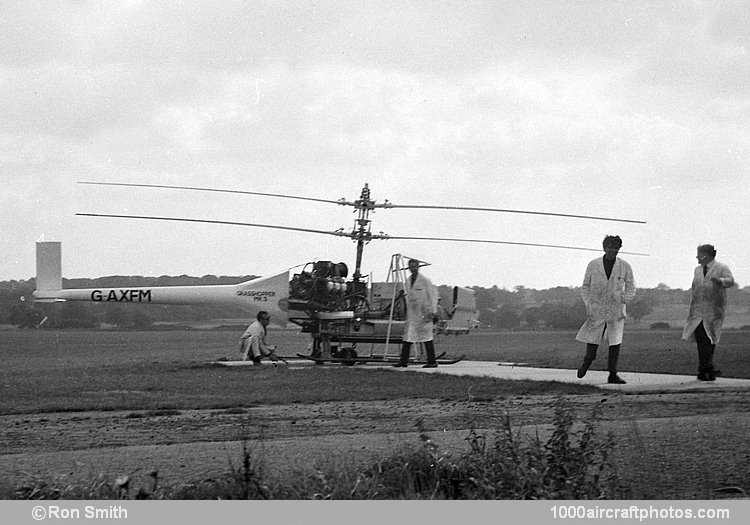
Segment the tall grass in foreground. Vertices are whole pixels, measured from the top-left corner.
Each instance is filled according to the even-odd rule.
[[[239,465],[230,464],[226,473],[214,479],[160,488],[158,472],[151,472],[152,484],[147,487],[132,488],[126,475],[111,482],[101,477],[84,486],[60,486],[40,481],[13,489],[11,494],[0,494],[5,499],[307,499],[337,500],[360,499],[601,499],[614,498],[615,474],[610,460],[613,443],[611,435],[603,439],[595,433],[599,416],[596,408],[580,430],[574,430],[574,416],[562,397],[558,398],[554,411],[551,434],[544,442],[537,431],[533,437],[513,429],[508,414],[501,418],[496,429],[489,435],[470,430],[467,437],[468,450],[457,457],[443,454],[418,421],[419,442],[369,464],[336,469],[321,468],[311,473],[297,473],[286,480],[272,481],[265,474],[263,464],[244,443]]]

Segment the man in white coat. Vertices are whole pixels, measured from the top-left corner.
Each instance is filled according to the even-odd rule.
[[[424,343],[427,356],[427,363],[424,368],[437,368],[433,338],[433,325],[438,317],[438,293],[430,280],[419,273],[419,260],[410,259],[408,265],[411,274],[405,283],[406,287],[407,318],[400,359],[394,367],[406,367],[409,359],[412,343]]]
[[[697,259],[700,265],[695,269],[692,284],[691,301],[688,318],[682,335],[683,339],[696,341],[699,362],[697,379],[703,381],[713,381],[722,372],[714,367],[713,359],[716,345],[720,339],[725,314],[727,289],[734,285],[733,275],[727,266],[715,260],[716,251],[713,245],[706,244],[697,247]]]
[[[269,345],[266,340],[267,331],[267,327],[270,321],[270,315],[265,311],[259,311],[256,317],[256,321],[251,324],[244,333],[240,340],[239,345],[242,361],[252,360],[255,365],[260,365],[262,357],[274,358],[273,352],[277,349],[274,345]]]
[[[626,304],[634,298],[636,291],[632,268],[627,262],[617,257],[622,241],[619,236],[608,236],[603,239],[604,256],[593,260],[587,266],[581,292],[583,301],[586,307],[587,318],[577,334],[576,340],[587,344],[586,351],[583,361],[577,372],[577,378],[583,378],[596,357],[598,346],[604,339],[608,340],[609,349],[608,360],[608,383],[621,384],[626,382],[616,374],[626,315]]]

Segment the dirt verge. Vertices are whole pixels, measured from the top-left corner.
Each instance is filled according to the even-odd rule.
[[[392,452],[398,447],[419,444],[417,425],[425,429],[436,444],[447,453],[468,452],[466,438],[471,427],[490,436],[506,413],[514,426],[543,434],[552,422],[554,396],[519,396],[505,399],[450,401],[424,399],[374,402],[354,402],[245,407],[241,409],[149,412],[87,412],[0,416],[2,426],[0,468],[5,483],[15,486],[37,479],[70,483],[85,482],[100,474],[113,478],[126,473],[146,485],[149,472],[157,471],[165,484],[176,484],[213,477],[240,463],[242,442],[247,443],[254,457],[264,465],[267,475],[283,477],[286,473],[354,462],[367,462]],[[591,416],[596,407],[601,417],[601,434],[612,433],[622,498],[716,498],[732,492],[729,487],[750,492],[750,452],[747,448],[746,428],[750,428],[750,393],[726,391],[658,394],[626,394],[607,392],[590,395],[566,396],[566,401],[580,421]]]

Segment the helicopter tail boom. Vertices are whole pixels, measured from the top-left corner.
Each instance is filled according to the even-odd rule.
[[[288,299],[289,277],[289,270],[270,276],[258,278],[234,285],[161,286],[147,287],[104,287],[98,288],[64,289],[62,285],[61,268],[61,251],[59,242],[39,242],[37,246],[37,289],[33,292],[34,302],[48,303],[72,301],[103,303],[176,304],[176,305],[219,304],[239,306],[254,314],[262,310],[281,317],[286,315]]]

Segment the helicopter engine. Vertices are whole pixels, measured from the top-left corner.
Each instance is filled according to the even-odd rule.
[[[313,311],[318,310],[344,310],[346,303],[345,298],[348,286],[345,280],[348,274],[348,268],[344,262],[334,263],[330,261],[317,261],[306,265],[302,272],[294,274],[289,286],[289,308],[295,310]],[[307,270],[311,266],[311,270]]]

